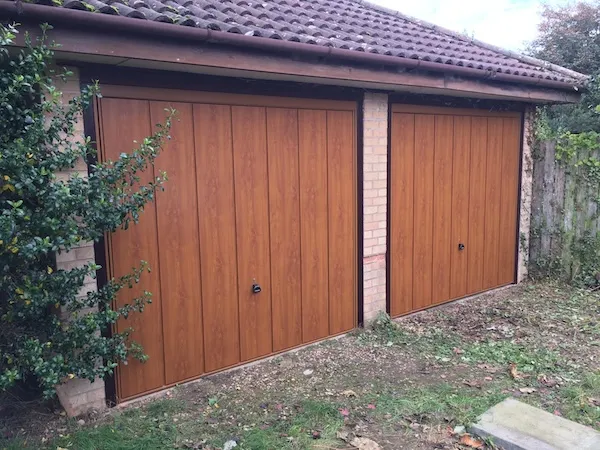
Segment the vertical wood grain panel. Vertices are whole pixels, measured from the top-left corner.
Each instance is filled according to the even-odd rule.
[[[432,303],[440,303],[450,299],[451,236],[452,210],[453,148],[453,117],[449,115],[435,115],[434,157],[434,183],[433,206],[433,240],[432,244],[433,258],[432,289]]]
[[[279,351],[302,343],[302,322],[300,231],[299,196],[298,138],[298,116],[297,109],[267,108],[267,134],[269,189],[271,282],[273,333],[273,351]]]
[[[500,209],[502,174],[502,163],[503,119],[499,118],[490,118],[488,121],[488,132],[486,182],[485,187],[486,203],[484,259],[483,263],[484,269],[483,281],[485,289],[494,287],[498,285],[498,275],[500,224]]]
[[[120,230],[110,235],[112,276],[118,277],[131,273],[132,269],[139,266],[142,260],[147,261],[153,272],[141,275],[140,283],[129,289],[124,289],[117,296],[116,305],[121,306],[132,301],[146,290],[152,293],[153,302],[145,308],[143,313],[134,313],[127,319],[120,320],[116,327],[119,332],[130,327],[134,329],[130,339],[142,345],[149,359],[143,363],[131,357],[126,365],[120,365],[117,372],[118,380],[118,398],[123,399],[165,385],[161,302],[159,275],[160,271],[157,241],[157,229],[155,204],[151,202],[146,205],[138,223],[130,226],[128,230]],[[152,133],[148,101],[137,100],[101,99],[104,160],[116,160],[121,153],[127,153],[138,146],[133,140],[140,141]],[[153,179],[153,171],[152,167],[139,174],[141,183],[147,183]]]
[[[453,144],[454,148],[452,192],[452,227],[450,272],[451,270],[450,298],[458,298],[467,295],[468,256],[470,245],[468,233],[469,229],[469,188],[471,167],[470,166],[471,134],[471,117],[457,116],[454,119],[454,135]],[[457,248],[460,243],[465,245],[464,251]]]
[[[260,357],[272,352],[271,280],[270,276],[268,178],[267,160],[266,113],[265,108],[259,107],[233,106],[232,111],[233,145],[237,238],[240,327],[240,345],[242,361]],[[262,287],[262,293],[254,294],[251,288],[254,280]]]
[[[432,248],[433,226],[433,200],[434,178],[434,150],[435,120],[433,115],[415,115],[415,152],[414,195],[414,242],[413,309],[423,308],[432,304],[432,275],[433,255]]]
[[[329,305],[330,335],[349,330],[355,327],[356,323],[355,314],[356,307],[354,265],[355,261],[355,240],[354,225],[355,221],[354,174],[354,116],[352,112],[342,111],[327,111],[328,164],[328,198],[329,220]]]
[[[298,110],[300,193],[301,251],[302,263],[302,338],[304,343],[325,337],[329,334],[329,317],[328,242],[327,151],[327,119],[325,111],[311,110]]]
[[[392,117],[391,160],[391,171],[390,202],[388,206],[390,210],[390,254],[391,293],[390,312],[393,317],[410,311],[413,307],[413,200],[415,137],[415,114],[394,113]]]
[[[194,157],[194,130],[191,104],[150,102],[151,123],[163,123],[166,115],[165,108],[171,107],[177,109],[177,118],[173,122],[170,134],[172,138],[166,142],[162,152],[156,160],[156,167],[167,172],[169,179],[165,184],[165,191],[158,194],[156,199],[162,309],[163,319],[165,367],[165,382],[168,384],[199,375],[203,372],[203,339],[199,241],[198,226],[195,158]]]
[[[487,142],[487,134],[488,118],[472,117],[471,138],[471,151],[469,193],[469,236],[467,260],[468,270],[467,293],[473,293],[481,291],[485,285],[483,281],[485,244],[486,188]]]
[[[240,359],[240,350],[238,304],[236,234],[231,121],[231,110],[230,106],[212,105],[193,105],[194,120],[198,206],[201,256],[204,338],[205,370],[212,371],[238,363]]]
[[[506,284],[515,282],[516,247],[517,243],[518,186],[519,182],[520,135],[520,124],[517,118],[504,118],[503,123],[502,171],[500,218],[499,257],[499,273],[498,284]]]

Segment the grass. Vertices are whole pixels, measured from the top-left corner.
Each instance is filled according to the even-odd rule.
[[[271,449],[294,450],[319,448],[336,449],[345,446],[336,436],[339,430],[350,430],[359,423],[362,433],[394,449],[394,441],[406,448],[454,447],[457,439],[447,433],[448,426],[467,425],[492,406],[510,395],[600,431],[600,375],[597,356],[600,344],[600,296],[596,293],[574,290],[550,283],[524,287],[504,296],[435,310],[395,322],[385,315],[379,316],[372,329],[356,331],[349,337],[323,343],[292,356],[284,356],[241,372],[239,377],[229,374],[194,391],[183,387],[173,390],[173,398],[153,401],[144,406],[113,414],[104,420],[81,427],[72,422],[66,424],[63,436],[51,439],[44,446],[53,450],[59,447],[71,450],[128,450],[182,448],[222,448],[226,440],[236,440],[239,449]],[[0,449],[38,449],[43,447],[35,436],[31,440],[0,443]],[[514,379],[508,371],[513,363],[521,376]],[[316,372],[309,377],[302,375],[307,366]],[[522,392],[524,387],[536,389],[530,393]],[[432,432],[438,441],[430,442]],[[279,366],[287,358],[288,364]]]
[[[600,372],[587,374],[582,382],[575,385],[564,388],[561,393],[564,400],[564,414],[568,419],[576,421],[589,426],[594,426],[600,429]]]
[[[376,405],[380,416],[385,416],[389,422],[393,423],[401,421],[416,421],[422,423],[433,423],[441,421],[446,421],[454,425],[468,424],[490,407],[507,397],[498,387],[488,390],[467,389],[461,386],[455,386],[448,383],[442,383],[435,385],[419,388],[409,391],[389,391],[381,393],[371,398]]]

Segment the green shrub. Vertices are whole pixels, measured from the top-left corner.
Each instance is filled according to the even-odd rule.
[[[76,122],[98,92],[97,86],[84,87],[80,96],[64,104],[55,82],[70,77],[69,71],[52,70],[53,50],[44,37],[35,42],[26,37],[26,46],[16,55],[9,56],[8,49],[17,32],[14,26],[0,26],[0,390],[6,390],[19,380],[34,376],[48,397],[53,394],[56,385],[69,378],[78,377],[92,380],[110,374],[119,362],[130,356],[144,358],[140,347],[129,341],[130,330],[104,337],[97,330],[109,328],[121,317],[142,309],[150,300],[150,292],[119,308],[113,308],[113,300],[120,289],[137,283],[142,272],[149,269],[143,263],[129,275],[111,280],[97,292],[78,297],[86,276],[94,276],[99,267],[94,264],[68,270],[56,270],[55,254],[102,238],[105,233],[127,227],[138,219],[145,204],[151,201],[164,179],[164,174],[145,185],[140,185],[138,174],[152,165],[169,130],[172,113],[168,114],[166,124],[158,127],[155,134],[145,139],[130,154],[122,154],[117,160],[92,165],[88,178],[74,175],[68,180],[57,177],[57,173],[75,167],[78,160],[95,156],[92,143],[89,139],[75,139]]]

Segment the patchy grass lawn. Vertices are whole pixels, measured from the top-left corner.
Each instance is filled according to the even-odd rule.
[[[600,430],[600,294],[576,290],[550,283],[519,286],[444,306],[393,322],[382,316],[371,330],[361,330],[336,340],[332,340],[240,370],[208,377],[192,384],[171,389],[165,397],[136,408],[111,412],[99,418],[86,418],[86,425],[79,425],[60,416],[17,422],[19,418],[0,417],[2,434],[9,437],[0,447],[9,449],[38,448],[90,450],[185,449],[222,448],[227,441],[234,440],[240,449],[330,449],[353,448],[337,436],[366,436],[387,449],[446,449],[471,448],[460,443],[460,427],[468,424],[489,407],[510,396]]]

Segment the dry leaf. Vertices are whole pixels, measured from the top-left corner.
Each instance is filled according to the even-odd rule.
[[[462,349],[455,347],[453,350],[454,353],[457,354],[462,354],[465,352]]]
[[[512,378],[515,379],[521,379],[522,377],[522,376],[518,371],[516,365],[517,364],[512,363],[510,366],[509,372]]]
[[[346,408],[340,408],[339,411],[341,415],[345,417],[349,416],[349,410]]]
[[[593,406],[595,406],[600,407],[600,398],[588,398],[588,402]]]
[[[464,380],[463,383],[464,384],[470,387],[477,388],[481,388],[481,384],[479,381],[473,380]]]
[[[356,437],[348,443],[359,450],[381,450],[380,445],[374,441],[368,438],[364,437]]]
[[[535,390],[537,389],[530,387],[526,387],[522,388],[519,388],[519,391],[522,393],[527,394],[531,394],[537,391]]]
[[[352,390],[346,390],[342,392],[341,391],[341,395],[343,395],[349,398],[350,397],[357,397],[357,394]]]
[[[461,436],[460,441],[461,444],[468,446],[472,448],[479,449],[483,448],[484,446],[483,442],[476,438],[475,438],[468,434],[465,434]]]

